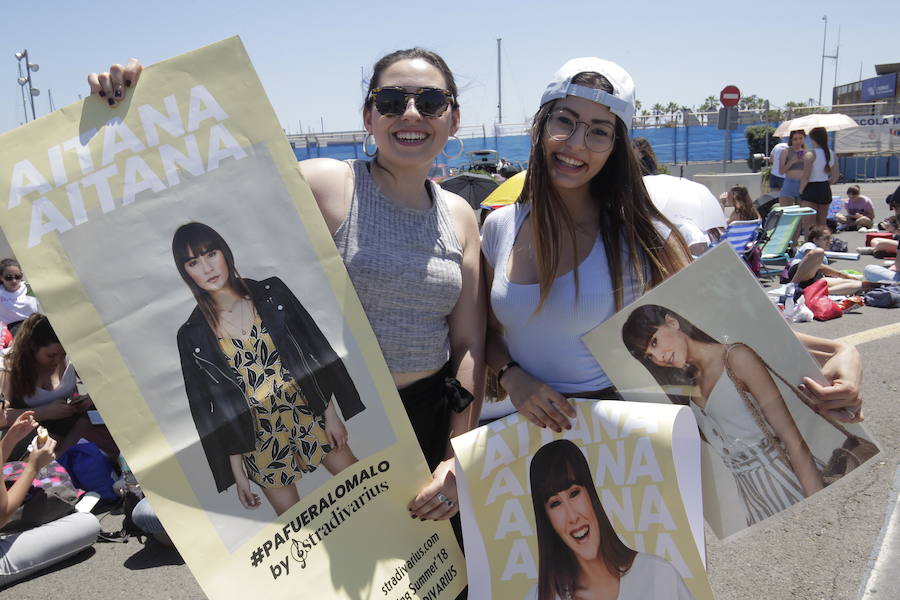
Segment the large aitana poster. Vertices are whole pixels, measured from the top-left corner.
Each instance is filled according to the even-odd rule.
[[[207,594],[213,598],[285,597],[336,598],[454,598],[466,583],[463,560],[449,524],[412,520],[404,507],[430,475],[368,323],[319,212],[242,45],[235,37],[145,69],[140,85],[114,110],[92,97],[0,137],[0,183],[8,195],[1,225],[63,344],[170,535]],[[230,307],[221,305],[223,288],[236,300]]]
[[[846,424],[826,411],[818,409],[815,400],[803,391],[805,376],[825,385],[822,373],[749,270],[727,244],[721,244],[584,336],[585,342],[626,400],[684,404],[694,413],[702,438],[703,502],[706,521],[719,538],[727,537],[790,509],[830,485],[852,485],[852,470],[877,453],[877,448],[861,424]]]

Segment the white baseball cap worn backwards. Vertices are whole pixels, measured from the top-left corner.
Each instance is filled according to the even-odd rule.
[[[577,96],[606,106],[625,123],[626,127],[630,130],[635,110],[634,97],[634,82],[628,73],[616,63],[595,57],[584,57],[569,60],[557,71],[541,97],[541,106],[553,100],[570,96]],[[593,72],[604,76],[612,85],[613,91],[609,92],[572,83],[572,78],[582,72]]]

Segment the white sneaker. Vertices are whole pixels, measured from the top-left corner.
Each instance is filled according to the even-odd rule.
[[[874,247],[865,246],[863,247],[857,247],[856,250],[858,254],[865,255],[872,255],[874,251]]]

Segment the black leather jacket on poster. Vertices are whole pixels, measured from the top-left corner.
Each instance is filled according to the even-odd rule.
[[[252,452],[255,448],[254,422],[244,391],[238,383],[214,333],[198,306],[178,331],[177,341],[185,387],[191,413],[218,490],[222,492],[235,483],[228,456]],[[323,414],[332,395],[337,401],[344,418],[349,419],[364,410],[359,394],[342,361],[336,354],[309,314],[294,295],[280,279],[274,277],[259,282],[245,278],[255,308],[279,352],[283,367],[296,379],[309,408],[317,415]]]

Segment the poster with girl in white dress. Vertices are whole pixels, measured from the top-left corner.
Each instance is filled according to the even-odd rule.
[[[790,508],[839,480],[879,451],[860,423],[848,423],[854,415],[837,415],[816,409],[816,403],[802,390],[804,377],[825,384],[818,367],[748,269],[727,244],[722,244],[584,336],[585,342],[626,400],[673,403],[691,408],[703,439],[703,494],[706,520],[719,538],[725,538]]]
[[[521,600],[573,600],[579,598],[608,597],[623,600],[711,600],[713,596],[706,574],[702,506],[699,475],[700,440],[690,411],[686,407],[583,399],[573,401],[577,414],[571,430],[557,433],[533,425],[516,413],[452,439],[459,466],[457,471],[470,597]]]

